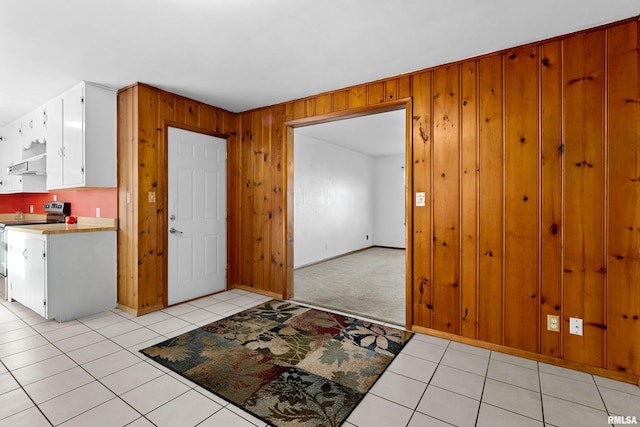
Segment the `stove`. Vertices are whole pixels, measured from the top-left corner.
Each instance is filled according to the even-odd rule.
[[[55,223],[64,223],[66,216],[70,215],[71,208],[71,204],[67,202],[52,201],[44,204],[44,209],[46,214],[46,218],[39,220],[35,220],[19,218],[11,220],[0,220],[0,297],[7,299],[6,278],[8,269],[7,262],[7,245],[5,229],[6,226],[18,226],[35,225]]]

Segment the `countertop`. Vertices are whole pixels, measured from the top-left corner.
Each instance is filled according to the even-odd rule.
[[[59,223],[53,224],[25,225],[15,226],[8,226],[5,228],[24,232],[38,234],[59,234],[83,232],[112,231],[116,231],[118,229],[117,218],[78,217],[78,222],[74,224]]]

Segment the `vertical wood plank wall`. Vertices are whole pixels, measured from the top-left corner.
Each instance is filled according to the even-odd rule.
[[[424,327],[628,374],[640,375],[640,103],[638,24],[636,20],[470,60],[239,114],[240,143],[232,167],[238,179],[230,211],[236,222],[230,229],[232,241],[242,242],[233,257],[229,284],[287,297],[286,277],[290,273],[287,225],[284,220],[287,208],[288,143],[293,134],[285,129],[286,122],[349,112],[410,97],[412,101],[412,190],[427,193],[427,207],[412,207],[413,231],[410,241],[413,258],[410,326]],[[569,335],[569,320],[572,316],[584,318],[584,336]],[[547,314],[561,315],[561,333],[546,331]]]
[[[285,298],[291,297],[293,225],[286,220],[292,217],[292,129],[285,123],[316,118],[324,120],[378,106],[382,108],[411,98],[410,191],[426,193],[426,207],[410,206],[412,221],[408,244],[414,266],[409,278],[408,327],[436,330],[635,376],[640,375],[640,70],[638,20],[629,20],[615,25],[478,58],[243,113],[235,114],[140,84],[122,90],[119,95],[119,304],[140,315],[166,305],[166,143],[163,129],[167,121],[228,135],[228,285]],[[569,335],[569,320],[572,316],[584,318],[584,336]],[[546,331],[547,314],[561,315],[561,333]],[[148,203],[148,191],[157,192],[157,204]]]
[[[237,123],[236,116],[232,113],[142,84],[137,84],[121,90],[118,95],[118,201],[119,219],[118,242],[118,306],[136,315],[140,315],[166,307],[167,274],[166,251],[168,222],[166,206],[167,185],[166,156],[167,151],[166,128],[168,123],[191,130],[228,137],[228,145],[232,150],[236,148],[235,135]],[[237,245],[232,242],[228,245],[228,255],[238,260]],[[237,184],[237,179],[229,179],[229,192],[234,194]],[[156,192],[155,203],[149,203],[149,192]],[[230,227],[237,227],[238,220],[233,217],[229,219]]]

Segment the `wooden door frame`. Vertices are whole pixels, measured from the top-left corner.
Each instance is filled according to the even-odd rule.
[[[168,132],[168,128],[170,127],[220,138],[226,140],[227,153],[229,149],[229,139],[231,135],[173,121],[168,120],[164,120],[162,131],[163,141],[161,153],[162,157],[161,162],[163,168],[162,181],[163,192],[162,196],[164,209],[160,212],[163,234],[163,247],[166,248],[166,256],[164,257],[163,268],[165,279],[163,285],[163,306],[168,308],[168,283],[169,279],[168,274],[168,232],[168,191],[168,169],[169,165],[168,152],[169,139]],[[230,204],[230,194],[228,187],[230,180],[230,169],[227,163],[226,168],[227,191],[226,192],[226,209],[227,213],[226,218],[226,249],[227,253],[226,260],[226,272],[225,277],[227,290],[229,289],[228,272],[230,268],[230,262],[229,251],[230,237],[228,219],[228,211]]]
[[[285,181],[286,203],[284,224],[286,259],[286,276],[284,292],[284,298],[289,299],[293,297],[293,284],[294,222],[294,129],[301,127],[380,113],[405,109],[405,219],[406,223],[405,232],[405,238],[406,254],[405,258],[406,270],[406,325],[409,329],[413,323],[413,302],[412,298],[413,270],[413,210],[413,172],[412,165],[413,161],[412,108],[412,98],[405,98],[378,105],[374,105],[349,109],[338,112],[285,121],[286,132],[284,134],[285,155],[287,166]]]

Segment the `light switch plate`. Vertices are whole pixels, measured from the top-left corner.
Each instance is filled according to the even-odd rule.
[[[570,334],[582,336],[583,334],[583,319],[577,318],[572,318],[574,317],[570,318]]]
[[[419,207],[424,207],[426,204],[426,196],[425,192],[416,192],[416,206]]]

